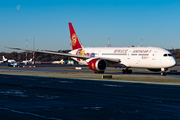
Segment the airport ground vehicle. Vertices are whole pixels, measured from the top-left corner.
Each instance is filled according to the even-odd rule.
[[[12,63],[7,63],[7,66],[14,67],[19,67],[20,65],[20,63],[16,62]]]

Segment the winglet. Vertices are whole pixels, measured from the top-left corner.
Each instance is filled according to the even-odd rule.
[[[82,45],[81,45],[76,33],[72,24],[72,23],[69,22],[68,24],[69,24],[70,35],[72,44],[72,48],[73,50],[77,49],[82,48]]]

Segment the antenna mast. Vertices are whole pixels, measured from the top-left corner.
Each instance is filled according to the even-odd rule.
[[[27,60],[27,38],[26,40],[26,62]]]
[[[33,49],[34,51],[35,47],[35,37],[33,37]],[[33,51],[33,64],[35,63],[35,59],[34,61],[35,57],[35,52]]]

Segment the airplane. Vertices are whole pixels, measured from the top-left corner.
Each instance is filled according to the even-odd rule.
[[[19,67],[20,65],[20,63],[15,61],[16,60],[9,60],[3,56],[2,55],[3,59],[3,63],[7,63],[7,66],[15,67]]]
[[[26,65],[32,62],[33,59],[31,58],[32,59],[25,61],[27,60],[23,61],[21,62],[24,63]]]
[[[3,56],[2,55],[4,63],[8,62],[6,63],[13,63],[17,61],[13,60],[9,60]]]
[[[64,64],[64,60],[62,59],[59,61],[54,61],[51,63],[56,64]]]
[[[3,60],[1,62],[0,60],[0,64],[2,64],[8,61],[6,60],[4,60],[4,56],[2,56]]]
[[[129,68],[145,68],[151,71],[161,71],[161,75],[164,76],[166,75],[166,71],[177,64],[176,58],[174,56],[169,50],[163,48],[157,47],[86,47],[86,48],[82,46],[79,40],[72,24],[72,23],[69,22],[70,38],[71,36],[72,48],[73,50],[68,53],[60,53],[48,51],[40,50],[42,51],[34,50],[30,50],[18,48],[7,47],[5,46],[7,48],[18,50],[24,50],[37,52],[44,53],[54,54],[64,56],[68,56],[80,63],[86,65],[88,65],[89,68],[96,73],[104,73],[107,67],[123,68],[122,70],[122,74],[131,74],[132,72],[133,71]]]

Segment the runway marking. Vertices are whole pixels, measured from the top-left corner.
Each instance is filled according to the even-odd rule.
[[[72,83],[74,82],[64,81],[59,81],[57,82],[64,83]]]
[[[51,99],[60,98],[60,96],[54,96],[42,95],[36,95],[36,97],[47,99]]]
[[[103,86],[112,87],[122,87],[124,86],[118,85],[107,84],[103,84]]]
[[[48,117],[36,114],[32,113],[19,111],[7,108],[0,108],[1,110],[5,110],[10,111],[16,113],[28,115],[30,115],[42,118],[56,120],[63,120],[61,119],[52,117]]]
[[[7,91],[3,91],[5,92],[1,91],[0,92],[1,94],[8,95],[17,96],[24,97],[28,97],[28,95],[24,95],[24,92],[17,90],[11,90]]]

